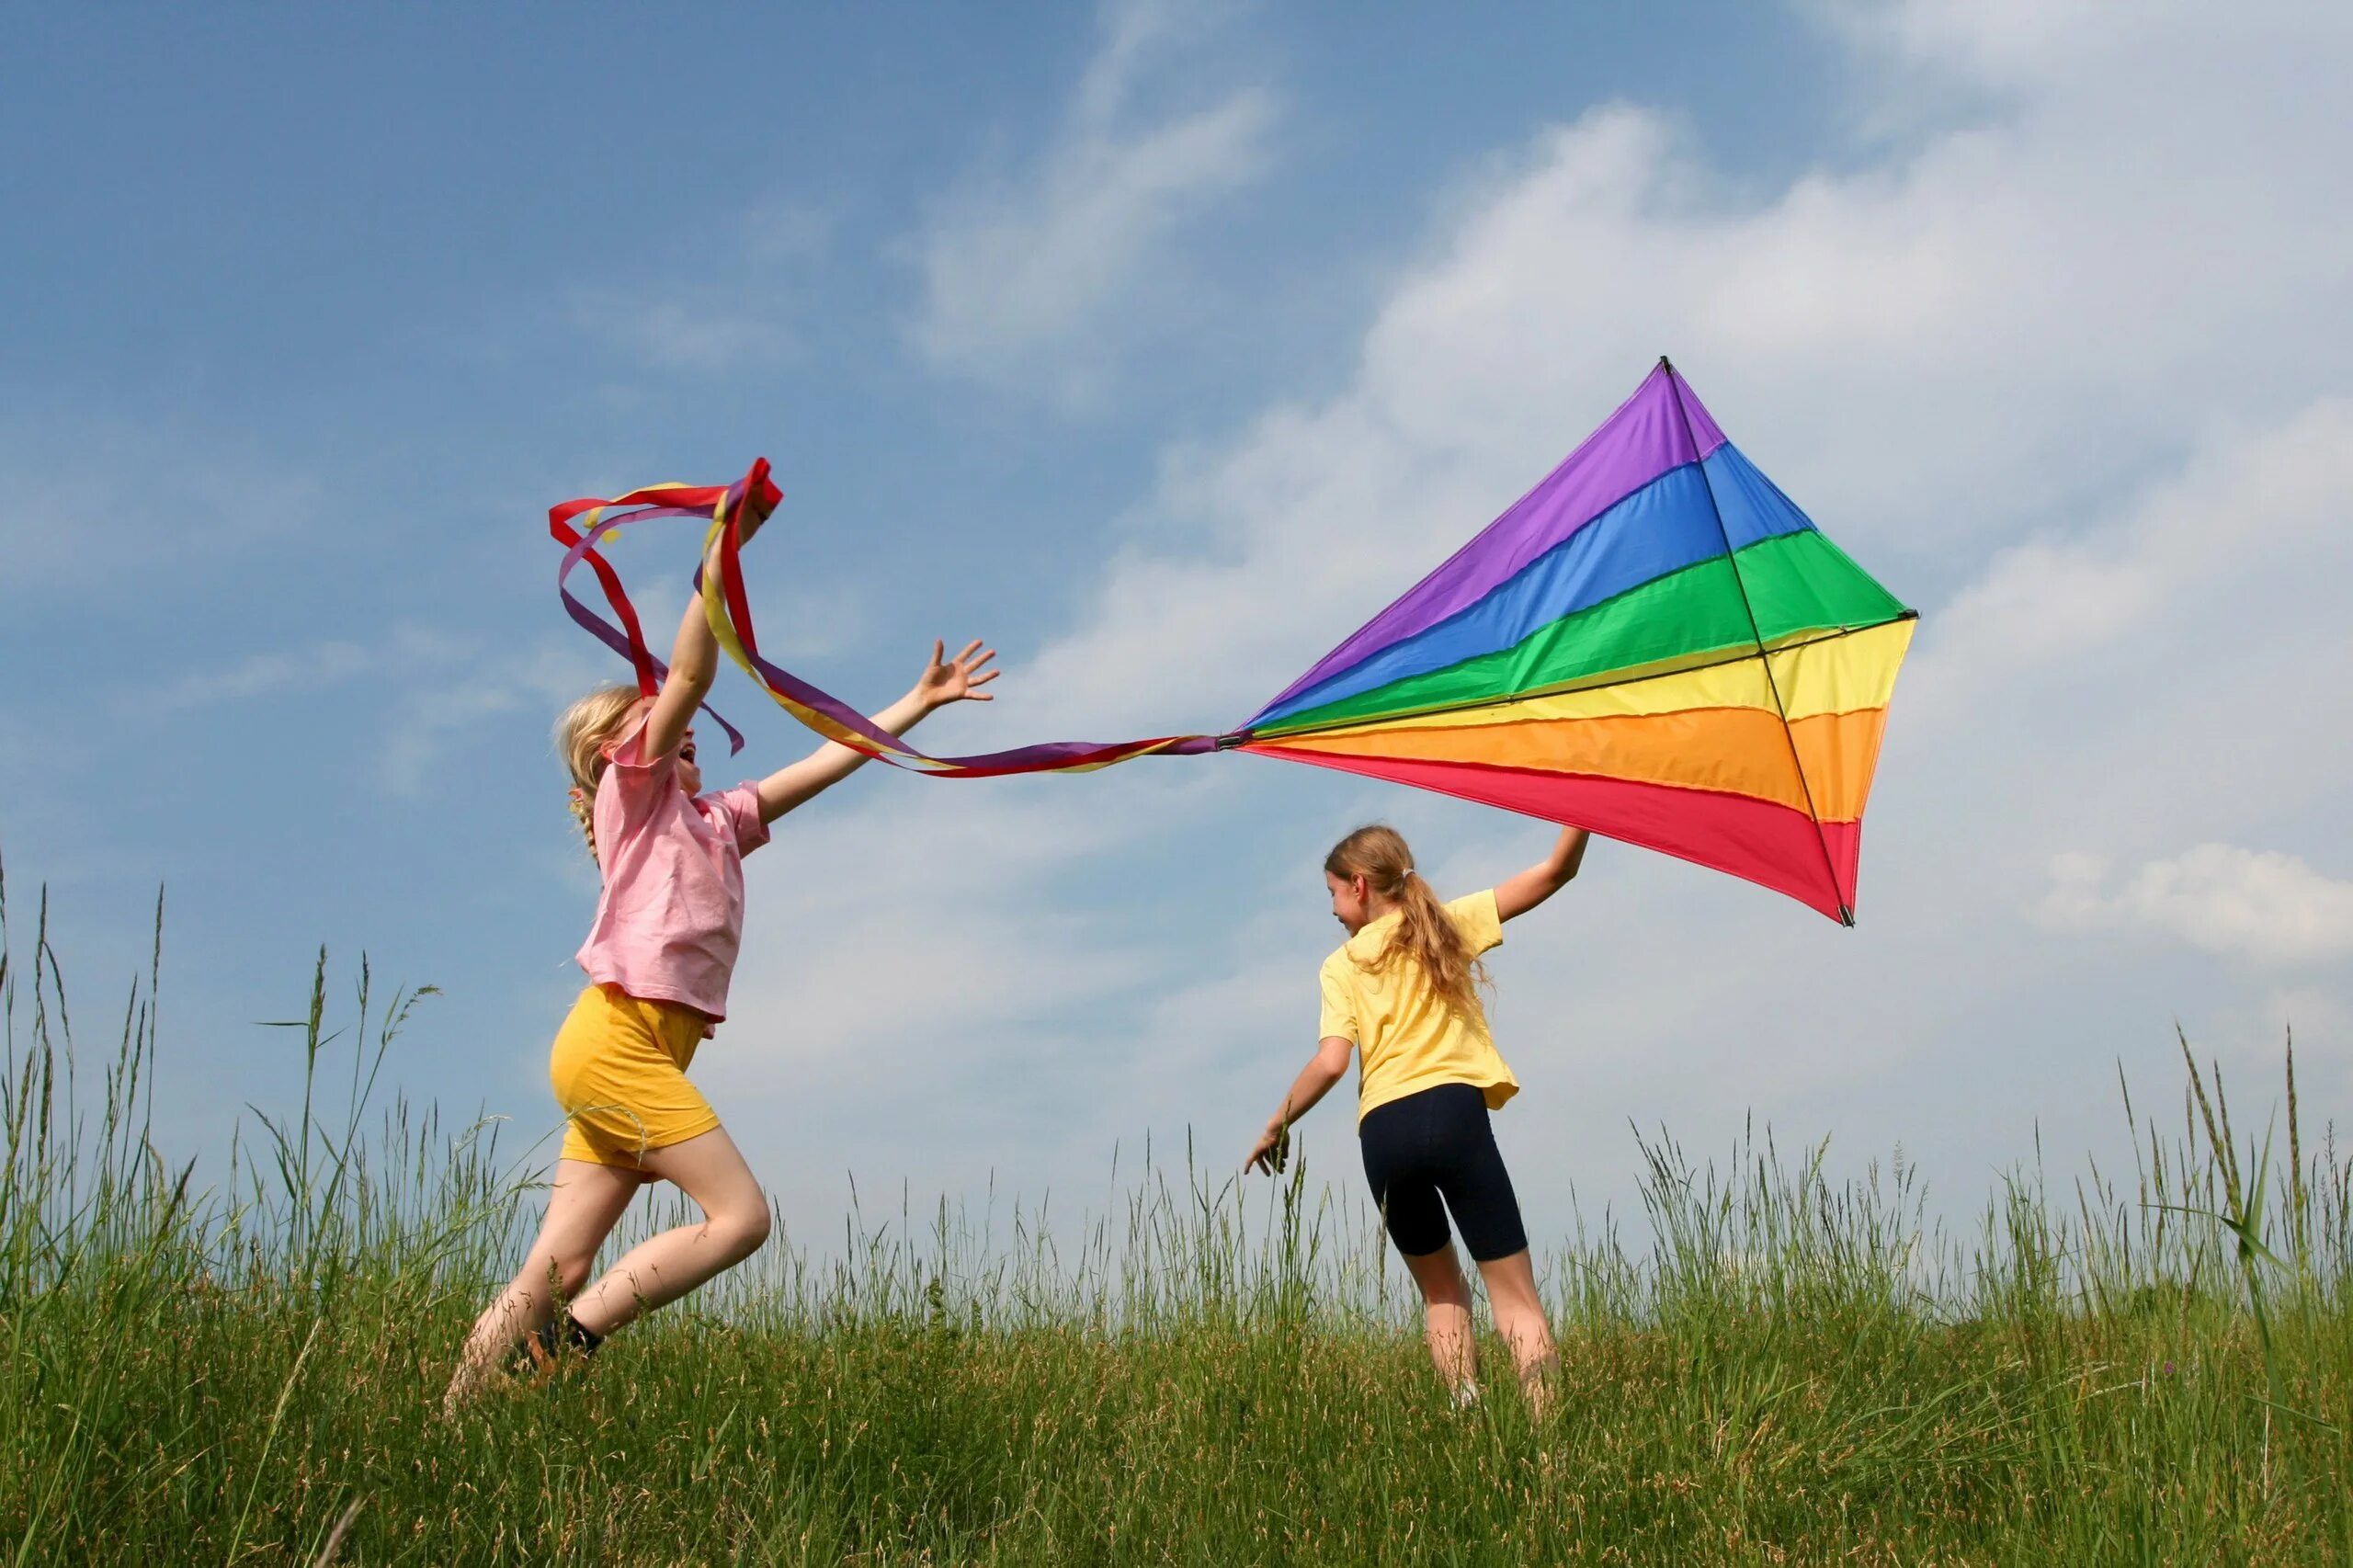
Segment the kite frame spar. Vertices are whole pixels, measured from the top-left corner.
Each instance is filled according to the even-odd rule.
[[[1751,598],[1717,500],[1712,481],[1702,463],[1701,473],[1725,556],[1732,561],[1750,632],[1754,654],[1763,665],[1766,682],[1772,695],[1793,769],[1797,775],[1826,870],[1836,884],[1838,869],[1790,728],[1788,709],[1766,653],[1765,643]],[[1696,449],[1699,438],[1691,420],[1681,377],[1675,372],[1668,356],[1661,355],[1658,369],[1666,375],[1687,437]],[[1849,927],[1855,923],[1852,904],[1842,898],[1836,917]]]
[[[747,501],[771,510],[780,498],[764,460],[730,487],[652,486],[612,500],[569,501],[551,510],[551,534],[568,548],[558,578],[567,614],[632,662],[643,690],[661,677],[618,575],[595,547],[624,524],[662,517],[703,517],[718,584],[695,583],[718,642],[788,712],[822,736],[906,769],[950,778],[1092,770],[1139,756],[1236,749],[1402,782],[1597,832],[1760,882],[1851,926],[1860,821],[1893,685],[1915,617],[1851,562],[1733,447],[1665,358],[1630,399],[1521,501],[1234,731],[1117,743],[1051,743],[964,757],[924,754],[760,653],[742,572],[740,516]],[[620,625],[598,618],[563,583],[585,561]],[[1629,650],[1645,656],[1579,669],[1561,653]],[[1768,717],[1779,747],[1758,743]],[[1442,688],[1468,695],[1419,701]]]

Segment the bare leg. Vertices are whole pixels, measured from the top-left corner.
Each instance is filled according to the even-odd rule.
[[[462,1403],[479,1386],[483,1377],[524,1335],[548,1321],[560,1296],[577,1290],[586,1278],[597,1252],[643,1181],[640,1174],[617,1167],[568,1159],[558,1162],[542,1227],[518,1272],[477,1320],[463,1348],[444,1404],[451,1408]]]
[[[1529,1252],[1524,1248],[1515,1254],[1479,1265],[1497,1330],[1512,1350],[1519,1380],[1532,1408],[1540,1415],[1551,1400],[1551,1374],[1558,1364],[1558,1356],[1535,1281]]]
[[[1403,1258],[1423,1296],[1426,1311],[1426,1338],[1435,1366],[1449,1390],[1459,1399],[1475,1398],[1477,1366],[1468,1285],[1449,1244],[1436,1253]]]
[[[670,1229],[634,1247],[573,1300],[574,1320],[595,1334],[607,1335],[647,1311],[679,1298],[748,1256],[767,1240],[771,1223],[767,1200],[737,1147],[723,1129],[719,1129],[644,1154],[643,1163],[652,1175],[672,1181],[704,1210],[704,1222]]]

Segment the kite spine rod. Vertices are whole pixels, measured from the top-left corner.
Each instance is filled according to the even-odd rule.
[[[1763,664],[1766,681],[1779,716],[1791,767],[1806,802],[1807,815],[1812,822],[1842,925],[1851,927],[1856,923],[1846,888],[1841,887],[1837,869],[1806,772],[1790,730],[1787,708],[1773,671],[1745,578],[1715,497],[1713,483],[1701,463],[1701,475],[1723,545],[1723,557],[1729,564],[1750,627],[1756,655]],[[1696,453],[1697,437],[1683,394],[1682,381],[1662,355],[1662,367],[1666,369],[1671,392],[1687,437]]]

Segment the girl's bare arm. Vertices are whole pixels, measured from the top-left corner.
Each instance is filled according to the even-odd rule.
[[[716,677],[719,656],[718,645],[709,625],[701,597],[698,594],[687,606],[673,648],[669,672],[649,714],[640,744],[640,756],[648,762],[676,748]],[[756,506],[747,506],[741,520],[741,540],[748,542],[767,516]],[[704,562],[703,581],[714,591],[718,577],[716,543]]]
[[[1577,873],[1588,839],[1586,830],[1572,827],[1563,830],[1547,858],[1499,883],[1495,889],[1499,920],[1508,921],[1538,906],[1567,884]]]
[[[944,642],[938,642],[925,671],[907,695],[870,718],[877,727],[892,734],[903,734],[938,708],[961,700],[989,701],[994,698],[976,689],[995,680],[1001,672],[984,668],[996,655],[975,639],[952,660],[945,658]],[[757,787],[762,821],[770,823],[849,775],[870,759],[865,754],[830,741],[799,761],[763,778]]]
[[[1245,1169],[1262,1169],[1276,1175],[1281,1170],[1288,1127],[1306,1114],[1347,1074],[1354,1042],[1338,1035],[1321,1039],[1316,1051],[1297,1075],[1276,1116],[1270,1119],[1246,1157]]]

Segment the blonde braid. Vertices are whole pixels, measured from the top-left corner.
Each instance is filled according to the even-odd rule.
[[[593,798],[583,790],[575,786],[567,791],[567,803],[572,813],[579,824],[591,860],[598,860],[593,820]]]

